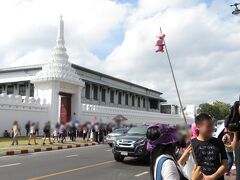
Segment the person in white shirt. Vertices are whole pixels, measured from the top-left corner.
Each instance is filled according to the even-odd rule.
[[[57,123],[55,126],[53,133],[53,143],[55,143],[55,139],[58,143],[59,141],[59,131],[60,125]]]
[[[28,145],[31,145],[30,141],[31,143],[31,139],[33,139],[36,146],[38,143],[36,141],[36,124],[33,122],[30,127],[30,133],[29,138]]]
[[[18,145],[18,137],[20,133],[20,129],[17,121],[14,121],[12,129],[12,135],[13,137],[12,144],[13,146],[16,142],[16,145]]]
[[[150,153],[151,157],[150,174],[152,180],[188,180],[188,177],[183,173],[182,169],[188,159],[191,149],[191,145],[186,149],[180,159],[177,162],[176,153],[176,145],[179,140],[179,133],[176,127],[168,125],[160,124],[156,124],[149,127],[147,131],[147,149]],[[200,167],[195,167],[192,173],[192,180],[203,180],[203,175],[200,170]]]

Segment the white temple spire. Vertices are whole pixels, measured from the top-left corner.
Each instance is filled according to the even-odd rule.
[[[62,17],[63,16],[60,16],[60,20],[59,22],[57,36],[56,45],[53,50],[52,52],[52,56],[48,62],[48,63],[43,66],[41,71],[37,73],[35,77],[33,78],[32,78],[31,82],[35,82],[54,81],[58,81],[66,83],[84,86],[84,85],[83,81],[79,78],[79,76],[76,71],[72,66],[72,65],[68,60],[68,54],[66,53],[66,49],[64,45],[65,41],[64,40],[64,23]]]
[[[64,16],[60,15],[60,20],[58,29],[57,42],[60,41],[62,41],[64,44],[64,23],[62,17]]]
[[[52,60],[55,61],[68,61],[68,56],[66,52],[66,49],[64,45],[65,44],[64,37],[64,23],[62,17],[62,16],[61,14],[58,28],[57,40],[56,41],[56,45],[53,51],[52,56]]]

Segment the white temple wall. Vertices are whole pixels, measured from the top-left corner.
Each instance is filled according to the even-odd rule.
[[[46,103],[49,104],[48,115],[47,120],[50,121],[52,126],[54,127],[57,122],[59,122],[59,103],[60,103],[59,99],[60,83],[57,81],[48,81],[46,82],[40,82],[38,83],[34,82],[35,89],[34,96],[34,97],[42,99],[46,99]]]
[[[44,102],[40,103],[40,99],[25,97],[23,100],[21,96],[1,94],[0,97],[0,136],[3,136],[4,129],[10,131],[13,123],[13,121],[17,120],[21,128],[21,132],[24,136],[26,132],[25,129],[25,125],[29,120],[32,122],[39,122],[40,132],[42,135],[42,130],[45,123],[48,119],[48,107]]]
[[[116,115],[120,114],[124,116],[128,119],[126,122],[128,124],[149,124],[153,123],[178,124],[182,124],[184,123],[183,119],[180,115],[164,114],[157,112],[140,111],[138,110],[130,109],[115,107],[110,107],[98,105],[86,104],[81,104],[81,87],[79,87],[77,94],[73,94],[72,99],[72,113],[76,112],[76,118],[82,123],[89,121],[92,122],[93,119],[96,119],[96,121],[105,123],[112,122],[112,120]],[[25,97],[22,99],[23,97],[16,95],[12,95],[0,94],[0,136],[2,136],[4,130],[10,130],[14,120],[18,121],[21,127],[21,132],[25,135],[25,125],[29,120],[33,122],[39,122],[40,128],[40,133],[42,133],[43,126],[49,119],[49,114],[52,114],[51,110],[55,109],[58,113],[59,108],[53,108],[45,103],[45,101],[40,102],[40,99]],[[57,120],[57,114],[52,122],[52,129],[57,121]],[[189,124],[193,123],[193,118],[187,117]],[[55,93],[56,97],[59,99],[58,93]]]
[[[119,108],[113,107],[109,107],[96,105],[86,104],[82,104],[82,108],[81,123],[83,123],[87,121],[91,122],[94,116],[96,116],[96,121],[101,121],[105,123],[112,122],[112,120],[115,116],[120,114],[124,116],[129,120],[125,122],[128,124],[145,124],[143,123],[149,124],[156,123],[171,124],[175,125],[176,124],[184,124],[183,116],[179,115],[165,114],[157,112],[140,111],[138,110]],[[187,117],[188,124],[192,124],[194,122],[193,118],[189,117]]]

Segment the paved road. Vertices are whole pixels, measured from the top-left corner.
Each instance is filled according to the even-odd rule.
[[[142,180],[149,180],[149,167],[145,164],[141,162],[137,161],[133,159],[127,159],[124,163],[120,163],[113,161],[111,150],[107,145],[99,145],[91,147],[85,147],[60,151],[55,151],[31,154],[27,155],[21,155],[9,157],[4,157],[0,158],[0,180],[38,180],[42,179],[51,180],[74,180],[78,179],[89,180],[135,180],[135,179]]]

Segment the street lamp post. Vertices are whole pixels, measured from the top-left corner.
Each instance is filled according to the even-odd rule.
[[[233,11],[232,12],[233,15],[240,16],[240,8],[239,10],[238,5],[240,5],[240,3],[236,3],[229,6],[234,7],[235,7],[235,10]]]

